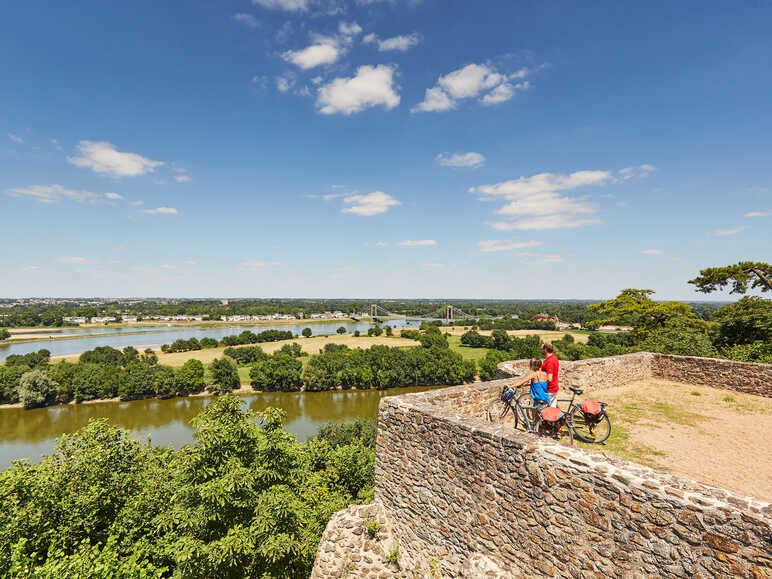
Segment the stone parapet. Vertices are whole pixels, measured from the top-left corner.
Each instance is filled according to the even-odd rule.
[[[772,397],[772,364],[750,363],[719,359],[655,354],[652,361],[652,376],[692,384],[698,384],[767,397]]]

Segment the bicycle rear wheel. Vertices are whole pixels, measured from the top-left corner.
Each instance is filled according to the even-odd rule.
[[[611,425],[608,416],[604,411],[599,421],[588,421],[585,416],[580,407],[576,406],[571,410],[571,427],[576,438],[587,443],[601,443],[606,441],[609,437],[611,433]]]

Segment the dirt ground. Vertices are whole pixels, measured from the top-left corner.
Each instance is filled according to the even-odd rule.
[[[617,456],[713,486],[724,488],[740,494],[772,501],[772,445],[769,441],[769,434],[772,430],[772,399],[715,388],[690,385],[663,380],[649,379],[592,393],[584,398],[593,398],[609,403],[608,411],[612,424],[612,435],[604,445],[580,445],[589,449]]]

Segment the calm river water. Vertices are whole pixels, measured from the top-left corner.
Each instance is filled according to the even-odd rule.
[[[57,331],[56,335],[71,335],[80,337],[56,340],[43,340],[21,343],[12,343],[0,344],[0,361],[13,354],[24,354],[44,348],[49,350],[52,356],[62,356],[78,354],[95,347],[105,345],[120,349],[127,346],[142,347],[159,347],[164,344],[169,344],[178,339],[201,338],[208,337],[218,339],[247,330],[257,333],[271,329],[289,331],[299,335],[304,327],[310,327],[315,335],[334,334],[341,325],[350,333],[356,331],[365,332],[372,326],[368,322],[336,321],[331,322],[281,325],[237,326],[220,328],[159,326],[147,327],[138,327],[136,331],[145,332],[136,334],[124,334],[134,330],[122,328],[68,328]],[[388,324],[394,328],[416,327],[418,322],[399,320],[389,320]]]
[[[91,418],[109,418],[112,424],[128,429],[134,439],[144,440],[149,436],[153,445],[160,446],[172,445],[176,447],[192,442],[191,420],[211,401],[212,397],[191,397],[193,398],[149,399],[126,402],[103,402],[91,404],[69,404],[30,410],[14,408],[0,408],[0,470],[7,468],[14,459],[28,458],[37,462],[43,455],[52,453],[56,437],[85,426]],[[315,434],[320,426],[329,422],[340,422],[377,417],[378,403],[382,397],[426,390],[430,387],[408,387],[387,390],[337,391],[299,393],[257,393],[241,397],[245,408],[260,410],[270,406],[282,408],[287,412],[285,427],[303,441]]]

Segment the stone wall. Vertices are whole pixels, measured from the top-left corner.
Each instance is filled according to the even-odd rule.
[[[386,398],[380,402],[376,463],[375,505],[388,525],[390,541],[399,545],[402,565],[377,569],[351,563],[346,554],[354,552],[363,561],[361,523],[355,523],[357,514],[349,508],[348,532],[340,533],[340,523],[330,522],[320,545],[313,577],[366,576],[393,577],[459,576],[544,577],[703,577],[726,576],[772,578],[772,504],[757,499],[740,496],[597,453],[566,447],[487,420],[485,410],[497,400],[503,386],[512,384],[525,370],[525,360],[499,364],[499,380]],[[561,388],[574,384],[589,391],[652,377],[724,387],[770,396],[772,366],[639,353],[611,358],[561,363]],[[728,375],[743,378],[727,384]]]
[[[569,448],[464,414],[455,409],[432,404],[430,393],[384,398],[380,406],[376,466],[376,499],[390,516],[401,548],[416,558],[439,561],[446,574],[456,573],[470,557],[485,556],[504,568],[530,576],[663,576],[668,577],[709,576],[772,577],[772,504],[732,494],[592,452]]]

